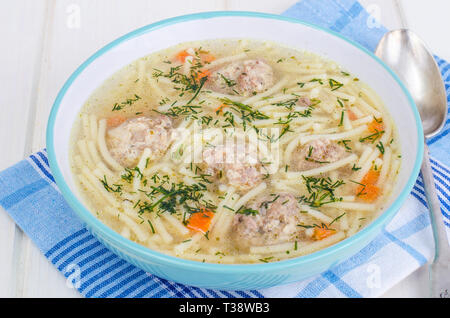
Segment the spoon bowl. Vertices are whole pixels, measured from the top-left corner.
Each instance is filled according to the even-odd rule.
[[[422,121],[425,137],[429,138],[437,134],[442,128],[446,121],[447,109],[447,102],[446,93],[439,69],[433,57],[429,52],[421,39],[416,34],[409,30],[404,29],[390,31],[386,34],[379,43],[375,53],[379,57],[394,70],[409,90],[418,108]]]

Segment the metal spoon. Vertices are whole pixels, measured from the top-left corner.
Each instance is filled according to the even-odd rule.
[[[387,32],[377,46],[375,54],[394,70],[409,90],[418,108],[423,126],[425,138],[429,138],[437,134],[442,128],[446,120],[447,110],[447,101],[445,88],[437,65],[433,57],[418,36],[408,29],[401,29]],[[435,244],[435,256],[430,268],[430,289],[431,297],[450,297],[450,249],[446,231],[441,212],[439,200],[436,191],[426,143],[421,171],[423,177],[425,192],[429,209]]]

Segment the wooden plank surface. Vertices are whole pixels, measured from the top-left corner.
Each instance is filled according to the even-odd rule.
[[[35,100],[38,70],[42,56],[41,48],[46,6],[45,2],[25,1],[15,1],[13,7],[4,2],[0,3],[0,20],[3,25],[0,29],[0,35],[3,45],[0,51],[0,60],[3,68],[0,74],[0,82],[2,86],[2,94],[0,94],[0,107],[2,111],[0,118],[0,149],[2,149],[0,159],[0,169],[2,170],[20,160],[30,151],[29,135],[26,128],[34,125],[34,118]],[[6,213],[1,212],[0,218],[0,297],[16,295],[17,280],[25,270],[24,264],[19,263],[21,253],[22,233]]]
[[[0,99],[2,114],[0,118],[0,148],[2,152],[0,158],[0,171],[32,152],[45,147],[45,129],[48,115],[54,99],[67,78],[83,61],[101,47],[118,37],[137,28],[168,17],[203,11],[226,10],[246,10],[275,13],[281,13],[297,1],[293,0],[167,0],[163,1],[141,0],[126,1],[122,0],[17,0],[0,2],[0,34],[8,50],[0,50],[1,69],[0,80],[3,90]],[[0,297],[80,297],[77,292],[67,287],[64,279],[5,213],[0,212]],[[444,43],[440,33],[435,31],[450,26],[444,15],[450,11],[450,1],[440,0],[424,1],[416,0],[361,0],[363,5],[388,28],[410,27],[417,31],[435,52],[450,60],[450,47]],[[424,270],[422,269],[388,292],[385,296],[420,296],[424,281]]]

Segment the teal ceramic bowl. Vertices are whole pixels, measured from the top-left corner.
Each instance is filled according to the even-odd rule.
[[[371,241],[395,215],[410,192],[418,175],[423,153],[423,134],[418,112],[408,92],[394,73],[374,55],[356,43],[328,30],[300,21],[276,15],[250,12],[211,12],[182,16],[161,21],[136,30],[112,42],[97,52],[81,65],[66,82],[56,99],[50,115],[47,131],[47,147],[51,169],[57,184],[66,200],[91,232],[112,251],[124,259],[148,272],[169,280],[184,284],[214,289],[233,290],[258,289],[302,280],[325,271],[335,264],[356,253]],[[396,186],[384,212],[369,225],[354,235],[332,246],[309,255],[273,263],[228,265],[204,263],[172,257],[149,249],[125,238],[103,224],[86,208],[77,191],[69,165],[69,147],[70,131],[80,109],[93,90],[115,72],[138,58],[182,42],[217,38],[248,38],[273,41],[287,46],[307,50],[333,60],[371,86],[383,100],[396,123],[402,148],[403,161]]]

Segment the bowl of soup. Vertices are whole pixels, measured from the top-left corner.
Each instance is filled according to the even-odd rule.
[[[47,147],[51,169],[62,194],[93,235],[119,256],[148,272],[179,283],[215,289],[256,289],[298,281],[320,273],[357,252],[372,240],[394,216],[410,192],[418,174],[423,152],[423,134],[417,110],[408,92],[393,72],[371,53],[352,41],[325,29],[282,16],[245,12],[213,12],[184,16],[166,20],[136,30],[116,40],[97,52],[77,69],[61,90],[52,109],[47,130]]]

